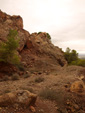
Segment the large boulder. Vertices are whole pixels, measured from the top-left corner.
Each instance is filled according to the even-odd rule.
[[[76,81],[72,83],[70,89],[71,92],[77,92],[75,93],[80,92],[80,93],[83,92],[85,90],[85,86],[83,82],[84,81]]]
[[[14,106],[17,105],[17,106],[28,107],[35,104],[37,97],[37,95],[29,92],[30,91],[25,90],[21,90],[19,91],[14,92],[10,93],[7,93],[3,95],[0,96],[0,107]]]

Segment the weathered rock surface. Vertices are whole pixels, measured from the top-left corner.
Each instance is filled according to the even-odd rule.
[[[19,16],[13,16],[7,15],[7,14],[2,12],[1,10],[0,13],[0,41],[5,41],[10,29],[16,29],[18,32],[18,37],[20,41],[18,50],[21,51],[26,43],[28,36],[29,38],[30,33],[23,29],[23,21],[21,17]]]
[[[37,95],[29,92],[30,91],[24,90],[25,91],[21,90],[19,91],[18,91],[10,93],[5,94],[0,96],[0,107],[13,106],[18,105],[16,106],[29,107],[30,105],[34,105],[36,101],[37,97]]]
[[[81,81],[77,81],[73,82],[70,88],[71,93],[72,92],[77,92],[75,93],[80,92],[80,93],[83,92],[85,90],[85,86],[83,82]]]
[[[62,66],[66,65],[67,63],[64,57],[64,53],[63,52],[59,47],[55,46],[52,44],[50,39],[48,39],[47,34],[48,33],[43,32],[45,33],[42,32],[40,33],[35,33],[31,34],[28,40],[27,41],[27,48],[35,49],[38,55],[39,53],[41,56],[45,56],[43,55],[50,57],[47,59],[52,59],[53,61],[53,63],[54,61],[56,65],[57,64],[58,66],[58,64]]]

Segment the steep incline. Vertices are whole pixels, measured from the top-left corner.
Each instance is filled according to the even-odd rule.
[[[66,59],[65,61],[64,55],[60,48],[56,47],[52,44],[50,39],[48,39],[47,34],[47,33],[43,32],[45,33],[33,33],[31,34],[27,31],[23,29],[23,21],[21,17],[19,16],[13,16],[7,15],[7,14],[2,12],[1,10],[0,13],[0,42],[8,40],[6,38],[8,34],[10,29],[16,29],[18,32],[18,36],[20,41],[18,51],[21,56],[22,62],[26,68],[36,67],[41,69],[42,68],[44,69],[52,67],[54,68],[56,66],[63,66],[67,64]]]

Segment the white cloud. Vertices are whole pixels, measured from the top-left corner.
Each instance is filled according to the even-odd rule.
[[[85,0],[0,0],[0,8],[7,13],[13,15],[21,15],[24,21],[24,28],[28,30],[28,31],[32,33],[32,32],[45,31],[50,33],[52,37],[52,42],[60,47],[64,49],[69,46],[72,47],[80,52],[81,52],[81,49],[85,54],[85,45],[82,43],[85,42],[85,6]],[[77,40],[77,44],[73,44],[76,42]],[[80,45],[80,40],[82,40],[81,43]],[[74,45],[76,46],[73,46]]]

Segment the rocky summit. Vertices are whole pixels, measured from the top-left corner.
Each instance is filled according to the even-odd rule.
[[[10,29],[13,29],[18,31],[18,37],[20,42],[19,43],[19,47],[17,51],[18,51],[21,57],[22,63],[28,68],[33,67],[37,67],[39,70],[39,68],[44,70],[45,69],[47,68],[45,67],[54,68],[56,66],[65,66],[67,63],[64,57],[63,51],[58,47],[53,45],[51,42],[52,41],[48,38],[47,33],[43,32],[42,34],[42,32],[38,33],[33,33],[31,34],[27,31],[23,29],[23,19],[19,16],[14,16],[16,15],[11,16],[1,11],[0,12],[0,42],[2,41],[6,41],[6,39]]]

